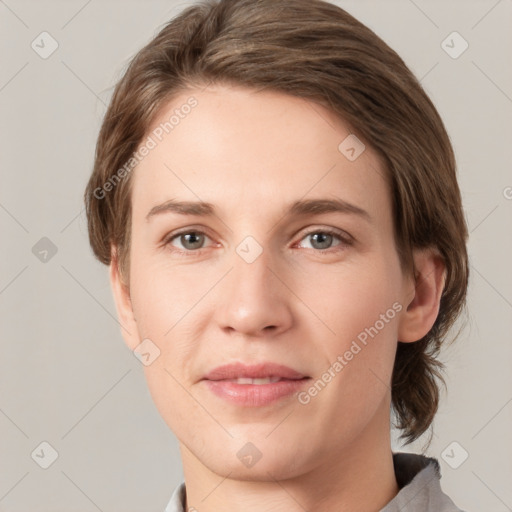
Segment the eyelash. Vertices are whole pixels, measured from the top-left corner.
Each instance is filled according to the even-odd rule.
[[[349,246],[353,245],[354,241],[349,235],[344,236],[339,231],[329,228],[325,228],[321,229],[316,229],[308,232],[298,241],[301,241],[314,234],[325,234],[330,235],[339,240],[340,244],[327,249],[312,249],[314,252],[322,254],[327,254],[338,251],[340,246]],[[204,235],[209,238],[205,232],[188,228],[188,229],[180,232],[171,234],[163,239],[163,245],[166,247],[170,246],[171,242],[182,235],[189,234]],[[205,248],[201,248],[196,250],[183,250],[173,247],[170,251],[186,257],[196,255],[200,255]]]

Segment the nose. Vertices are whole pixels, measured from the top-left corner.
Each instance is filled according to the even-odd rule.
[[[290,328],[293,320],[292,307],[293,294],[283,282],[287,282],[284,272],[277,263],[272,261],[269,250],[263,249],[262,253],[253,261],[245,259],[235,252],[233,256],[233,264],[231,270],[223,281],[222,286],[219,290],[218,306],[214,316],[219,327],[225,330],[253,337],[274,336]]]

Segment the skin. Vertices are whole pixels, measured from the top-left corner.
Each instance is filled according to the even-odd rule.
[[[124,339],[132,351],[147,337],[160,349],[160,356],[143,369],[156,407],[179,441],[187,492],[187,506],[202,511],[380,511],[397,493],[390,443],[390,385],[397,340],[414,343],[430,330],[438,313],[443,281],[443,265],[433,251],[415,251],[414,260],[420,283],[402,272],[393,237],[391,198],[379,158],[367,143],[365,151],[352,163],[337,148],[350,132],[349,126],[325,108],[302,99],[278,93],[218,85],[182,93],[162,109],[153,126],[164,121],[193,94],[199,103],[139,164],[132,177],[132,221],[129,288],[119,273],[114,246],[110,277]],[[284,364],[316,380],[343,354],[362,331],[375,323],[395,302],[403,307],[325,387],[304,406],[293,395],[263,407],[246,408],[231,404],[212,394],[200,379],[210,370],[225,363],[270,361]],[[339,198],[365,210],[371,219],[351,213],[334,212],[299,216],[286,216],[287,207],[298,199]],[[206,201],[215,205],[216,215],[210,217],[165,213],[146,218],[150,209],[169,200]],[[235,250],[247,236],[253,236],[263,252],[249,264]],[[262,458],[250,468],[242,464],[236,453],[250,441],[259,449]],[[334,237],[323,242],[317,235],[329,227],[353,238],[352,245]],[[206,234],[204,239],[176,237],[165,245],[163,239],[183,228]]]

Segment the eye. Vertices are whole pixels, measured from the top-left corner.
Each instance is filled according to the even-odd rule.
[[[198,230],[193,230],[175,234],[168,237],[164,240],[164,246],[172,245],[177,253],[190,253],[192,252],[197,253],[203,246],[205,239],[209,238],[206,234]],[[177,247],[173,244],[174,240],[180,243],[182,248]]]
[[[310,248],[316,250],[316,252],[325,253],[341,250],[353,244],[353,240],[351,236],[335,230],[326,228],[324,229],[317,229],[306,234],[302,237],[300,241],[310,239]],[[199,254],[204,247],[205,241],[210,238],[203,232],[199,230],[190,230],[169,235],[163,242],[163,246],[172,246],[172,251],[183,255],[190,255]],[[174,244],[179,243],[181,247]]]
[[[312,249],[315,249],[319,252],[331,252],[330,249],[337,248],[342,251],[343,247],[352,245],[353,241],[349,235],[344,235],[337,231],[330,229],[317,229],[306,234],[300,241],[310,238],[310,245]],[[339,242],[334,245],[332,245],[334,241]]]

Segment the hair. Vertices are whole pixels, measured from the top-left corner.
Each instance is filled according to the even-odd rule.
[[[371,30],[338,6],[319,0],[203,0],[185,9],[166,24],[152,40],[133,57],[115,88],[98,136],[93,171],[84,193],[90,243],[96,257],[104,264],[117,264],[124,282],[128,285],[131,219],[131,173],[125,169],[161,109],[180,93],[213,84],[225,84],[279,92],[309,100],[327,108],[348,124],[356,135],[375,149],[385,170],[392,199],[395,244],[404,271],[415,271],[411,252],[416,248],[434,248],[442,258],[446,271],[439,313],[433,326],[426,336],[414,343],[398,343],[391,384],[391,400],[396,426],[407,443],[417,439],[430,427],[438,407],[443,365],[437,358],[448,331],[464,308],[469,274],[466,241],[468,236],[457,179],[454,153],[443,123],[431,100],[401,58]]]

